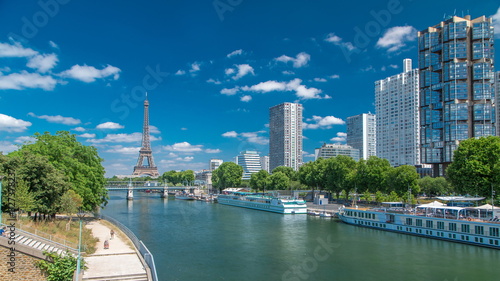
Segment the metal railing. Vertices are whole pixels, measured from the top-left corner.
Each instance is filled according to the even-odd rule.
[[[111,217],[100,214],[100,218],[108,221],[112,223],[117,226],[120,230],[126,234],[138,250],[141,255],[150,269],[153,281],[158,281],[157,273],[153,255],[151,253],[141,240],[139,240],[135,234],[131,230],[121,223],[115,219]]]

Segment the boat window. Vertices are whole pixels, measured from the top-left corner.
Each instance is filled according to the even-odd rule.
[[[449,223],[449,230],[452,231],[457,231],[457,227],[456,223]]]
[[[433,228],[433,221],[431,220],[427,220],[426,223],[426,227],[429,228]]]
[[[422,220],[420,219],[416,219],[416,226],[422,227]]]
[[[491,227],[489,228],[490,236],[500,237],[499,236],[499,228]]]
[[[461,227],[461,232],[468,233],[470,233],[470,225],[466,224],[462,224]]]
[[[406,218],[406,224],[408,225],[412,225],[412,218]]]
[[[437,224],[437,228],[440,229],[444,229],[444,222],[438,221]]]
[[[475,234],[484,235],[484,227],[482,226],[475,226]]]

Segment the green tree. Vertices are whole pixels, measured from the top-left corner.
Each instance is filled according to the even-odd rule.
[[[417,183],[419,176],[414,166],[404,165],[394,168],[389,171],[388,180],[387,179],[388,188],[391,192],[395,192],[401,198],[408,190],[410,188],[412,189],[412,193],[418,194],[420,192],[420,188]]]
[[[261,170],[256,173],[252,174],[249,183],[251,188],[258,191],[260,190],[265,191],[268,186],[270,185],[269,178],[270,177],[268,172],[264,170]]]
[[[213,171],[212,180],[214,187],[219,188],[222,193],[223,189],[230,187],[235,187],[240,185],[243,173],[243,168],[235,163],[231,162],[223,162],[217,169]]]
[[[427,176],[424,177],[419,179],[418,180],[418,184],[420,188],[421,192],[425,193],[427,196],[432,197],[440,195],[444,195],[448,194],[451,190],[450,184],[448,182],[444,177],[438,177],[434,178]]]
[[[322,158],[318,158],[316,161],[306,163],[299,168],[298,177],[299,181],[303,184],[311,188],[312,188],[312,193],[314,197],[315,192],[315,188],[322,190],[326,185],[326,177],[327,179],[326,170],[326,160]]]
[[[170,183],[174,185],[176,185],[178,182],[179,184],[178,179],[176,176],[177,172],[173,170],[166,172],[164,172],[161,176],[161,180],[166,183]]]
[[[342,155],[326,159],[326,178],[328,189],[332,192],[336,194],[337,200],[339,197],[341,192],[345,191],[347,199],[349,193],[354,187],[354,177],[356,170],[356,161],[352,158],[348,156]]]
[[[453,155],[453,161],[448,167],[446,171],[447,177],[457,193],[485,196],[490,196],[492,187],[496,190],[497,194],[500,190],[500,137],[490,136],[476,139],[468,139],[461,142]]]
[[[35,197],[35,193],[31,192],[30,193],[29,186],[25,181],[21,179],[16,182],[17,184],[13,198],[15,206],[20,210],[26,212],[31,212],[37,209],[36,208],[37,203]]]
[[[370,156],[368,160],[363,160],[358,161],[357,166],[355,177],[355,181],[358,189],[363,190],[368,190],[369,192],[374,193],[377,191],[386,191],[386,184],[388,173],[392,168],[388,160],[384,159],[374,156]]]
[[[276,190],[283,190],[288,189],[290,182],[290,181],[286,174],[278,171],[279,172],[273,172],[273,174],[269,177],[270,187],[269,189]]]
[[[67,252],[64,256],[54,253],[44,252],[44,255],[47,256],[47,259],[38,261],[36,264],[41,270],[47,274],[47,281],[64,281],[73,280],[73,275],[75,270],[77,266],[77,258]],[[86,267],[83,259],[82,258],[80,266],[81,269],[85,269]]]
[[[272,170],[272,174],[274,174],[276,172],[281,172],[283,173],[292,181],[298,180],[298,176],[296,171],[293,168],[285,166],[278,166]]]
[[[82,206],[83,205],[83,201],[81,197],[72,190],[69,190],[65,192],[61,198],[60,203],[60,207],[61,205],[60,211],[67,214],[71,217],[72,214],[76,214]]]
[[[23,145],[20,150],[11,153],[15,155],[28,151],[37,155],[45,156],[50,164],[57,170],[62,172],[66,176],[66,180],[69,185],[69,189],[73,190],[82,197],[84,210],[91,211],[103,204],[107,203],[107,191],[104,187],[106,182],[104,175],[105,171],[102,165],[103,159],[99,157],[96,148],[92,146],[86,146],[77,141],[76,136],[66,131],[59,131],[55,136],[47,132],[43,134],[35,133],[36,143]]]

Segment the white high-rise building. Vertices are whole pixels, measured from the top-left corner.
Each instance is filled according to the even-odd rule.
[[[262,169],[261,164],[261,159],[259,153],[255,151],[244,151],[240,153],[240,155],[236,157],[236,164],[237,164],[243,167],[243,174],[242,179],[245,180],[249,180],[251,176],[251,174],[256,173]]]
[[[495,72],[495,77],[494,81],[495,87],[495,93],[494,97],[496,104],[495,109],[496,107],[496,135],[499,136],[500,136],[500,110],[500,71],[496,71],[498,72]]]
[[[325,159],[342,155],[348,156],[352,158],[357,162],[360,158],[360,150],[352,147],[348,145],[336,144],[328,144],[324,143],[322,147],[318,148],[315,149],[315,161],[319,158],[323,158]]]
[[[213,171],[219,167],[223,162],[223,160],[219,159],[210,159],[209,162],[209,171]]]
[[[302,134],[302,114],[303,108],[301,104],[293,103],[283,103],[270,108],[270,123],[269,121],[270,137],[269,151],[270,163],[269,169],[270,171],[279,166],[285,166],[290,167],[297,171],[302,164],[303,137]]]
[[[261,159],[261,168],[269,173],[270,172],[269,167],[269,156],[262,156]]]
[[[411,69],[411,59],[405,59],[403,68],[404,72],[375,82],[376,131],[376,155],[381,158],[387,159],[392,166],[409,165],[420,165],[419,128],[419,74],[418,69]]]
[[[368,113],[364,113],[359,115],[353,116],[347,118],[347,145],[359,150],[360,152],[360,158],[367,160],[371,156],[376,156],[376,118],[375,114]]]

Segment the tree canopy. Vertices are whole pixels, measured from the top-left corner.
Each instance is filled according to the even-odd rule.
[[[281,172],[285,174],[289,179],[289,180],[293,181],[298,180],[298,176],[296,171],[293,168],[285,166],[278,166],[272,170],[272,174],[276,173],[277,172]]]
[[[270,177],[269,173],[265,170],[261,170],[256,173],[252,174],[249,183],[251,188],[256,190],[260,190],[264,191],[265,189],[269,187],[270,183],[269,177]]]
[[[213,185],[221,190],[221,191],[226,188],[231,187],[239,186],[241,184],[241,180],[243,173],[243,168],[235,163],[231,162],[223,162],[217,169],[213,171],[212,175],[212,179]]]
[[[468,139],[461,142],[453,155],[453,161],[448,167],[446,171],[446,175],[457,193],[485,196],[491,196],[491,191],[492,187],[498,194],[500,185],[500,137],[491,136],[474,139]]]

